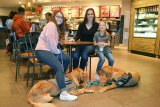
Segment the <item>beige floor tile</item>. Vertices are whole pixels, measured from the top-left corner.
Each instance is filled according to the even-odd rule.
[[[137,100],[137,104],[141,105],[143,107],[159,107],[160,103],[160,96],[150,96],[152,97],[148,97],[142,100],[138,101]],[[158,93],[158,95],[159,95],[159,94]]]
[[[55,98],[52,103],[58,106],[59,107],[83,107],[81,106],[87,107],[85,106],[94,107],[151,107],[151,106],[155,107],[159,107],[160,103],[160,90],[160,77],[159,79],[160,71],[159,73],[160,65],[160,59],[145,56],[129,53],[126,49],[114,48],[113,53],[115,61],[115,66],[122,69],[126,71],[136,71],[140,72],[141,76],[141,79],[138,85],[134,87],[120,88],[110,90],[102,94],[101,94],[97,91],[102,87],[100,86],[93,86],[90,88],[95,90],[95,92],[91,94],[85,94],[78,96],[78,100],[70,102],[62,101],[60,101],[58,97]],[[27,99],[27,94],[29,91],[31,87],[26,87],[26,81],[24,78],[24,76],[27,70],[27,65],[23,63],[25,63],[25,61],[21,64],[20,75],[17,82],[15,82],[15,68],[16,64],[13,62],[9,61],[9,56],[6,55],[4,50],[0,50],[0,83],[0,107],[30,107],[27,102],[26,97]],[[95,57],[97,58],[92,58],[92,81],[94,78],[94,74],[96,70],[97,64],[99,60],[99,58]],[[45,73],[49,67],[45,65],[44,69]],[[108,64],[107,59],[104,64],[104,66]],[[37,68],[37,71],[39,71],[39,68]],[[89,66],[88,69],[89,71]]]

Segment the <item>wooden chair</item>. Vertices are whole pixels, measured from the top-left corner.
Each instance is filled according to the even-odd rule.
[[[28,53],[29,52],[21,52],[21,48],[23,44],[24,48],[27,48],[25,46],[25,42],[20,42],[16,39],[14,44],[15,50],[15,54],[14,52],[16,59],[15,57],[16,63],[16,69],[15,80],[16,82],[19,75],[20,69],[20,64],[21,60],[26,59],[28,59],[29,58]],[[14,37],[16,37],[15,33],[14,32]]]
[[[94,53],[90,55],[89,56],[90,60],[89,69],[89,80],[91,80],[91,74],[92,68],[91,70],[92,66],[91,61],[92,63],[91,59],[94,57],[99,57]]]
[[[27,50],[29,58],[27,64],[28,65],[27,76],[26,86],[28,86],[29,78],[30,67],[32,66],[33,67],[32,76],[32,86],[34,84],[35,76],[35,68],[36,66],[40,66],[40,79],[42,79],[42,67],[44,64],[45,63],[40,63],[36,57],[35,50],[36,45],[38,41],[38,36],[39,38],[40,33],[26,33],[25,36],[25,41],[27,48]]]

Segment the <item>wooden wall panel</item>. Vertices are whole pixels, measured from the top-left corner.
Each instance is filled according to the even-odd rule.
[[[132,38],[132,44],[131,48],[133,48],[130,50],[136,50],[137,51],[150,53],[154,54],[155,52],[155,39],[143,38]]]

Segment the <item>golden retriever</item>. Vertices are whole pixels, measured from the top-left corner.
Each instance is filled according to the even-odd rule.
[[[57,106],[51,103],[48,103],[52,101],[54,96],[58,95],[60,92],[60,91],[56,84],[52,83],[52,80],[43,80],[41,81],[40,81],[33,86],[29,92],[28,97],[28,102],[34,107],[55,107]],[[78,87],[79,87],[81,82],[83,82],[85,78],[85,74],[82,69],[78,68],[77,68],[72,71],[72,72],[68,74],[68,78]],[[94,92],[93,90],[89,90],[89,89],[82,88],[82,89],[75,90],[71,90],[70,93],[75,95],[79,95],[84,93],[86,92],[90,92],[88,93]]]
[[[106,86],[100,89],[99,92],[102,93],[108,90],[113,89],[118,87],[127,86],[133,86],[137,84],[138,84],[138,83],[140,79],[140,74],[137,72],[126,72],[118,68],[109,66],[105,66],[100,70],[99,75],[105,75],[107,79],[108,83],[110,81],[112,81],[112,84],[108,86]]]

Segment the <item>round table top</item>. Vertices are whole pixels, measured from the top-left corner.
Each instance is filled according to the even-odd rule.
[[[78,41],[70,41],[65,40],[61,41],[61,44],[64,45],[93,45],[94,43],[95,42],[90,42]]]

